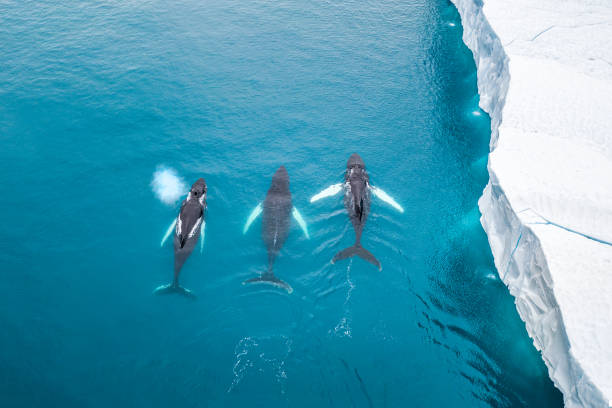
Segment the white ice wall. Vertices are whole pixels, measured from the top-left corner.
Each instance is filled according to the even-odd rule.
[[[488,165],[490,180],[479,202],[482,224],[488,236],[499,275],[515,298],[517,309],[548,368],[550,377],[563,394],[567,407],[608,407],[612,396],[612,130],[612,1],[488,0],[484,5],[478,0],[453,0],[462,18],[464,41],[473,53],[477,68],[481,107],[490,114],[492,125],[491,152]]]

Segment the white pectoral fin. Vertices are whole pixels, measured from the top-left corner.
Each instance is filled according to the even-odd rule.
[[[163,246],[165,242],[171,234],[175,227],[177,222],[177,218],[176,217],[166,232],[161,242],[160,247],[164,247]]]
[[[249,216],[243,229],[243,234],[246,234],[250,226],[257,217],[262,213],[263,209],[262,203],[259,203],[253,210]]]
[[[379,198],[396,209],[401,213],[405,212],[404,211],[400,204],[396,202],[393,198],[380,188],[374,186],[370,186],[371,191],[373,195]]]
[[[338,193],[342,190],[342,184],[335,184],[330,186],[318,193],[311,197],[310,202],[312,203],[319,200],[323,198],[330,197],[337,194]]]
[[[305,236],[309,239],[309,235],[306,222],[305,221],[300,213],[295,206],[294,208],[293,206],[292,213],[292,214],[294,218],[298,223],[303,231]]]
[[[200,253],[204,252],[203,251],[205,235],[205,231],[206,221],[204,220],[203,219],[201,224],[200,243]]]

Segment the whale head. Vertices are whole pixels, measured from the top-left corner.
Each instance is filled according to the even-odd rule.
[[[289,176],[287,171],[285,167],[281,165],[278,169],[273,176],[270,191],[275,192],[285,192],[289,190]]]
[[[195,198],[199,200],[206,196],[207,188],[205,181],[203,178],[199,178],[192,186],[190,191],[190,195]]]
[[[365,170],[365,164],[361,157],[356,153],[353,153],[349,158],[348,162],[347,163],[347,168],[348,170],[353,169],[361,169]]]
[[[367,175],[364,162],[360,156],[356,152],[350,156],[350,157],[347,163],[347,167],[346,176],[349,179],[366,179]]]

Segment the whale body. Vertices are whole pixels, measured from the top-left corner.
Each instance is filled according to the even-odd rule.
[[[361,246],[361,238],[368,215],[370,211],[371,197],[369,186],[369,177],[365,167],[365,163],[357,153],[353,153],[348,160],[345,175],[345,189],[344,204],[355,232],[356,239],[354,245],[343,250],[337,253],[332,260],[332,264],[339,260],[345,259],[356,255],[376,266],[379,270],[382,269],[380,262],[371,253]]]
[[[267,271],[259,277],[246,280],[242,284],[253,283],[259,283],[270,284],[284,289],[291,293],[293,290],[289,284],[277,278],[274,274],[273,268],[275,260],[289,235],[291,227],[291,217],[293,216],[302,228],[307,238],[309,237],[306,225],[298,210],[293,206],[291,193],[289,187],[289,176],[287,171],[284,166],[280,166],[273,176],[271,184],[264,201],[255,208],[249,217],[245,226],[243,233],[246,233],[250,225],[259,214],[263,213],[262,218],[262,239],[267,249],[268,261]]]
[[[193,297],[193,292],[179,285],[179,278],[183,265],[193,251],[204,230],[205,225],[206,201],[207,186],[204,179],[200,178],[192,185],[191,189],[186,198],[182,203],[178,216],[174,222],[174,277],[172,283],[158,287],[154,292],[156,294],[167,294],[174,293],[183,295]],[[163,244],[168,234],[161,243]]]
[[[380,271],[382,268],[380,262],[368,251],[361,244],[361,239],[364,227],[370,211],[371,201],[372,196],[377,197],[393,207],[398,211],[403,213],[403,209],[393,198],[380,188],[371,185],[364,161],[356,152],[350,156],[348,160],[344,177],[344,183],[335,184],[328,187],[313,196],[310,200],[311,203],[324,198],[333,196],[344,190],[344,205],[355,232],[355,241],[354,245],[339,252],[334,256],[331,262],[334,263],[339,260],[345,259],[356,255],[376,266]]]

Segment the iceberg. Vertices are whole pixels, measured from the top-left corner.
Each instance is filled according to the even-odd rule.
[[[610,407],[612,396],[612,58],[612,3],[608,1],[494,0],[452,0],[461,15],[464,42],[472,51],[476,65],[481,108],[491,116],[490,154],[487,167],[490,179],[479,201],[482,225],[487,234],[499,275],[514,297],[517,309],[535,346],[540,351],[553,383],[563,394],[566,407]]]

